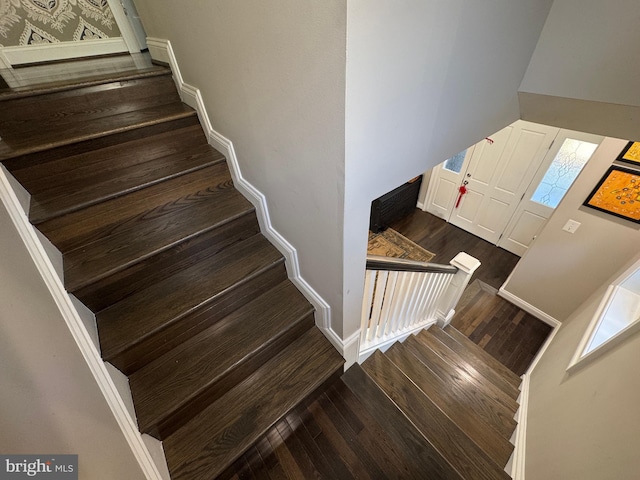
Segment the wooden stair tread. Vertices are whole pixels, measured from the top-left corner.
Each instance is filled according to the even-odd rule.
[[[486,377],[457,353],[453,351],[426,330],[415,336],[415,339],[433,351],[444,360],[456,369],[464,373],[475,381],[476,384],[480,384],[495,400],[515,414],[518,408],[518,404],[516,399],[507,394],[499,387],[492,383],[491,379]]]
[[[405,414],[422,434],[433,444],[441,455],[460,473],[463,478],[471,478],[479,480],[500,479],[507,479],[511,477],[487,455],[454,423],[445,415],[387,358],[380,351],[376,351],[362,366],[364,370]]]
[[[176,118],[169,117],[165,118],[159,118],[157,122],[148,125],[136,126],[103,136],[98,136],[94,138],[22,155],[17,155],[2,161],[3,165],[16,177],[21,170],[83,154],[91,156],[92,152],[139,139],[150,137],[164,133],[195,126],[201,128],[195,110],[190,115]]]
[[[187,479],[196,480],[214,478],[222,472],[277,421],[324,382],[341,369],[343,360],[317,328],[312,328],[241,383],[235,387],[163,442],[168,465],[173,480]]]
[[[434,336],[442,343],[462,357],[486,378],[490,380],[493,384],[497,386],[513,399],[517,399],[520,393],[519,388],[515,386],[500,373],[498,372],[472,352],[470,349],[455,340],[440,328],[428,329],[428,333]],[[475,349],[479,348],[476,344]]]
[[[43,223],[40,229],[64,255],[65,285],[72,292],[189,238],[253,211],[253,207],[233,186],[225,164],[217,164],[146,188]]]
[[[140,429],[148,433],[150,428],[162,423],[167,423],[166,419],[185,411],[195,403],[202,404],[203,400],[210,402],[238,383],[238,379],[254,370],[276,352],[313,325],[312,315],[313,307],[288,279],[232,313],[227,317],[183,343],[162,357],[131,375],[130,380]],[[163,425],[162,437],[170,430]]]
[[[246,214],[231,220],[215,228],[185,240],[174,246],[99,280],[73,292],[75,296],[94,312],[99,312],[133,294],[147,288],[151,285],[167,278],[175,273],[190,267],[236,243],[243,241],[261,232],[255,214],[252,210]]]
[[[146,288],[103,310],[96,315],[103,356],[107,361],[129,348],[162,330],[172,323],[213,301],[217,296],[226,294],[238,283],[283,261],[281,254],[261,235],[256,235],[202,260],[198,263]]]
[[[79,77],[81,78],[70,79],[68,75],[55,77],[49,76],[49,78],[41,82],[33,82],[27,85],[18,86],[9,88],[0,92],[0,102],[12,100],[23,97],[41,95],[97,85],[119,81],[121,82],[161,75],[166,75],[171,73],[168,67],[150,64],[149,66],[138,69],[134,69],[117,72],[98,73]]]
[[[476,356],[492,367],[495,370],[499,373],[515,387],[519,389],[522,379],[490,354],[476,344],[471,340],[456,329],[452,325],[448,325],[442,330],[459,343],[465,346]]]
[[[342,378],[343,381],[377,421],[383,425],[384,429],[381,435],[388,436],[400,452],[407,452],[411,459],[411,463],[419,473],[415,478],[420,479],[427,478],[435,480],[459,480],[464,479],[437,450],[415,427],[411,422],[394,404],[365,372],[360,365],[356,364],[349,368]],[[389,445],[389,450],[393,450],[393,446]]]
[[[477,407],[476,402],[466,403],[467,398],[456,395],[456,391],[451,388],[417,359],[402,343],[397,343],[385,352],[385,356],[395,364],[429,399],[436,406],[454,423],[498,465],[505,466],[513,450],[513,446],[509,441],[509,436],[504,436],[474,411]]]
[[[75,143],[93,139],[160,123],[192,116],[196,116],[195,110],[181,103],[171,103],[169,104],[156,106],[96,119],[87,119],[70,126],[62,134],[45,129],[29,133],[29,135],[9,139],[3,135],[0,145],[0,162],[11,158],[34,153]]]
[[[441,379],[447,390],[455,392],[456,396],[465,404],[473,405],[475,412],[502,434],[505,438],[510,439],[517,425],[514,416],[518,405],[513,401],[513,408],[507,408],[496,399],[485,385],[463,371],[454,367],[443,359],[435,352],[419,342],[414,337],[409,337],[403,344],[404,348],[411,352],[414,357]]]
[[[206,144],[205,138],[199,126],[193,126],[117,145],[93,152],[70,157],[17,171],[14,175],[32,196],[29,216],[32,223],[38,224],[57,216],[63,215],[160,182],[223,161],[224,156]]]

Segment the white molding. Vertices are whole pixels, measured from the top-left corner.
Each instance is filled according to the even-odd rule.
[[[391,346],[398,341],[402,342],[411,335],[415,335],[437,323],[437,320],[433,319],[426,322],[401,332],[396,332],[392,337],[388,338],[381,342],[374,345],[371,345],[359,351],[358,363],[362,363],[375,351],[379,349],[385,351]]]
[[[297,251],[271,224],[266,197],[242,175],[233,144],[229,139],[213,129],[203,101],[201,93],[198,88],[185,83],[169,40],[148,37],[147,42],[152,58],[170,64],[182,101],[196,110],[202,126],[208,138],[210,144],[225,155],[235,187],[254,205],[262,233],[284,255],[289,278],[313,305],[316,310],[316,324],[324,333],[345,358],[345,352],[350,352],[353,341],[350,337],[336,345],[334,336],[338,337],[330,327],[331,323],[331,315],[330,306],[311,286],[301,275],[298,258]]]
[[[553,327],[561,326],[561,322],[553,317],[534,306],[523,300],[519,297],[504,289],[504,285],[498,290],[498,295],[521,309]]]
[[[120,0],[107,0],[108,3],[121,34],[129,53],[139,53],[142,49],[143,46],[139,44],[128,17]]]
[[[54,300],[91,372],[94,377],[129,445],[147,479],[154,480],[166,480],[156,465],[152,456],[139,431],[135,420],[131,415],[95,345],[89,332],[65,289],[34,228],[29,222],[9,181],[4,169],[0,169],[0,198],[8,211],[12,221]]]
[[[538,352],[536,356],[523,376],[520,388],[519,407],[517,414],[517,428],[515,434],[514,450],[512,456],[512,464],[511,477],[515,480],[525,480],[526,437],[529,399],[530,391],[530,377],[548,348],[552,343],[561,326],[560,322],[558,322]]]
[[[71,42],[63,42],[38,45],[14,46],[2,48],[2,54],[5,61],[10,65],[16,65],[74,58],[128,52],[127,45],[122,37],[94,40],[87,40]]]
[[[0,48],[0,69],[8,69],[12,68],[11,65],[8,60],[5,56],[3,52],[4,48]]]

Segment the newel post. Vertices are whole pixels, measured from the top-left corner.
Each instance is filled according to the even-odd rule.
[[[451,320],[455,313],[455,309],[461,297],[473,274],[481,264],[479,260],[464,252],[460,252],[450,261],[450,265],[458,268],[458,272],[455,274],[446,290],[442,296],[436,314],[438,322],[441,326],[447,325]]]

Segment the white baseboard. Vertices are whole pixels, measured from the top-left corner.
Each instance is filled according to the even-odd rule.
[[[553,329],[538,352],[536,356],[523,376],[520,388],[521,392],[519,398],[519,407],[516,418],[517,424],[515,435],[514,449],[511,460],[511,470],[510,475],[515,480],[525,480],[526,437],[529,399],[530,391],[530,378],[537,365],[551,344],[561,327],[561,323],[555,319],[550,317],[548,318],[556,323],[552,325],[549,320],[544,322],[553,326]],[[515,302],[511,302],[526,311],[527,310]],[[540,318],[538,315],[528,312],[537,317]],[[513,298],[519,298],[509,294]],[[503,297],[507,299],[511,301],[509,297]]]
[[[514,450],[510,461],[512,466],[510,474],[513,480],[525,480],[525,461],[526,441],[527,419],[529,392],[529,384],[530,374],[528,373],[522,376],[522,380],[520,398],[520,403],[516,420],[518,423],[515,435]]]
[[[317,293],[301,275],[298,258],[297,251],[271,224],[267,201],[264,195],[243,176],[238,161],[232,141],[213,129],[209,118],[199,89],[184,82],[179,67],[169,40],[147,37],[147,44],[152,58],[169,64],[172,70],[177,87],[183,102],[196,110],[203,128],[210,144],[226,156],[235,187],[254,205],[262,233],[284,255],[289,278],[305,296],[316,309],[316,324],[346,359],[352,348],[353,341],[351,337],[344,341],[340,340],[340,346],[336,345],[336,335],[330,327],[331,323],[331,313],[329,304]]]
[[[14,46],[2,48],[2,57],[3,61],[11,66],[16,65],[58,60],[63,60],[73,58],[94,56],[128,52],[128,47],[122,37],[94,40],[87,40],[70,42],[50,43],[38,45]]]
[[[498,295],[521,309],[553,327],[561,326],[561,322],[534,306],[523,300],[517,296],[505,290],[503,285],[498,291]]]
[[[55,268],[38,236],[34,227],[30,224],[19,200],[12,188],[4,169],[0,168],[0,199],[7,209],[13,223],[54,300],[91,372],[141,468],[148,480],[169,480],[161,472],[166,470],[165,465],[157,466],[153,458],[162,447],[156,439],[155,451],[153,455],[139,432],[135,419],[131,414],[126,402],[121,395],[98,351],[92,337],[58,275]]]

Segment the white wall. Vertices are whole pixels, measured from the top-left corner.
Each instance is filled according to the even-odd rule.
[[[583,202],[626,144],[625,140],[605,138],[549,220],[547,224],[517,265],[505,285],[504,289],[560,321],[565,320],[572,313],[615,272],[637,253],[640,242],[640,230],[637,224],[582,206]],[[570,218],[582,224],[573,235],[561,229]]]
[[[640,53],[640,10],[637,0],[555,0],[536,49],[521,86],[521,115],[523,119],[565,128],[622,138],[637,138],[640,134],[640,126],[637,120],[640,116],[640,71],[637,60]]]
[[[374,199],[519,118],[517,92],[551,4],[550,0],[512,2],[508,0],[474,2],[459,0],[349,0],[348,6],[346,141],[346,168],[344,242],[345,334],[358,330],[370,202]]]
[[[214,128],[234,142],[244,176],[266,195],[275,228],[298,249],[302,275],[332,306],[332,328],[345,339],[359,328],[370,201],[455,153],[519,118],[517,92],[552,0],[507,1],[493,0],[486,2],[422,0],[279,1],[259,2],[135,0],[149,36],[171,39],[186,82],[201,88]]]
[[[640,424],[640,410],[637,405],[640,394],[640,377],[637,373],[638,355],[640,348],[640,335],[635,334],[615,349],[589,363],[575,373],[568,375],[566,369],[599,304],[608,284],[624,271],[624,266],[600,286],[563,325],[531,376],[526,447],[526,480],[568,479],[593,480],[609,479],[630,480],[638,478],[640,463],[638,448]],[[630,265],[633,257],[629,256],[625,266]]]
[[[521,91],[556,96],[626,105],[640,105],[640,71],[637,60],[640,49],[640,8],[637,0],[555,0],[528,69],[522,83]]]
[[[104,398],[46,287],[13,225],[4,206],[0,206],[0,316],[0,450],[4,454],[79,454],[79,477],[99,480],[124,479],[143,479],[144,476]]]
[[[341,319],[342,289],[342,230],[344,203],[344,119],[346,12],[345,2],[338,0],[296,0],[248,1],[194,0],[177,2],[168,0],[135,0],[148,36],[170,39],[185,81],[200,89],[214,128],[233,142],[244,177],[266,195],[273,225],[298,251],[302,276],[332,307],[337,319]]]

